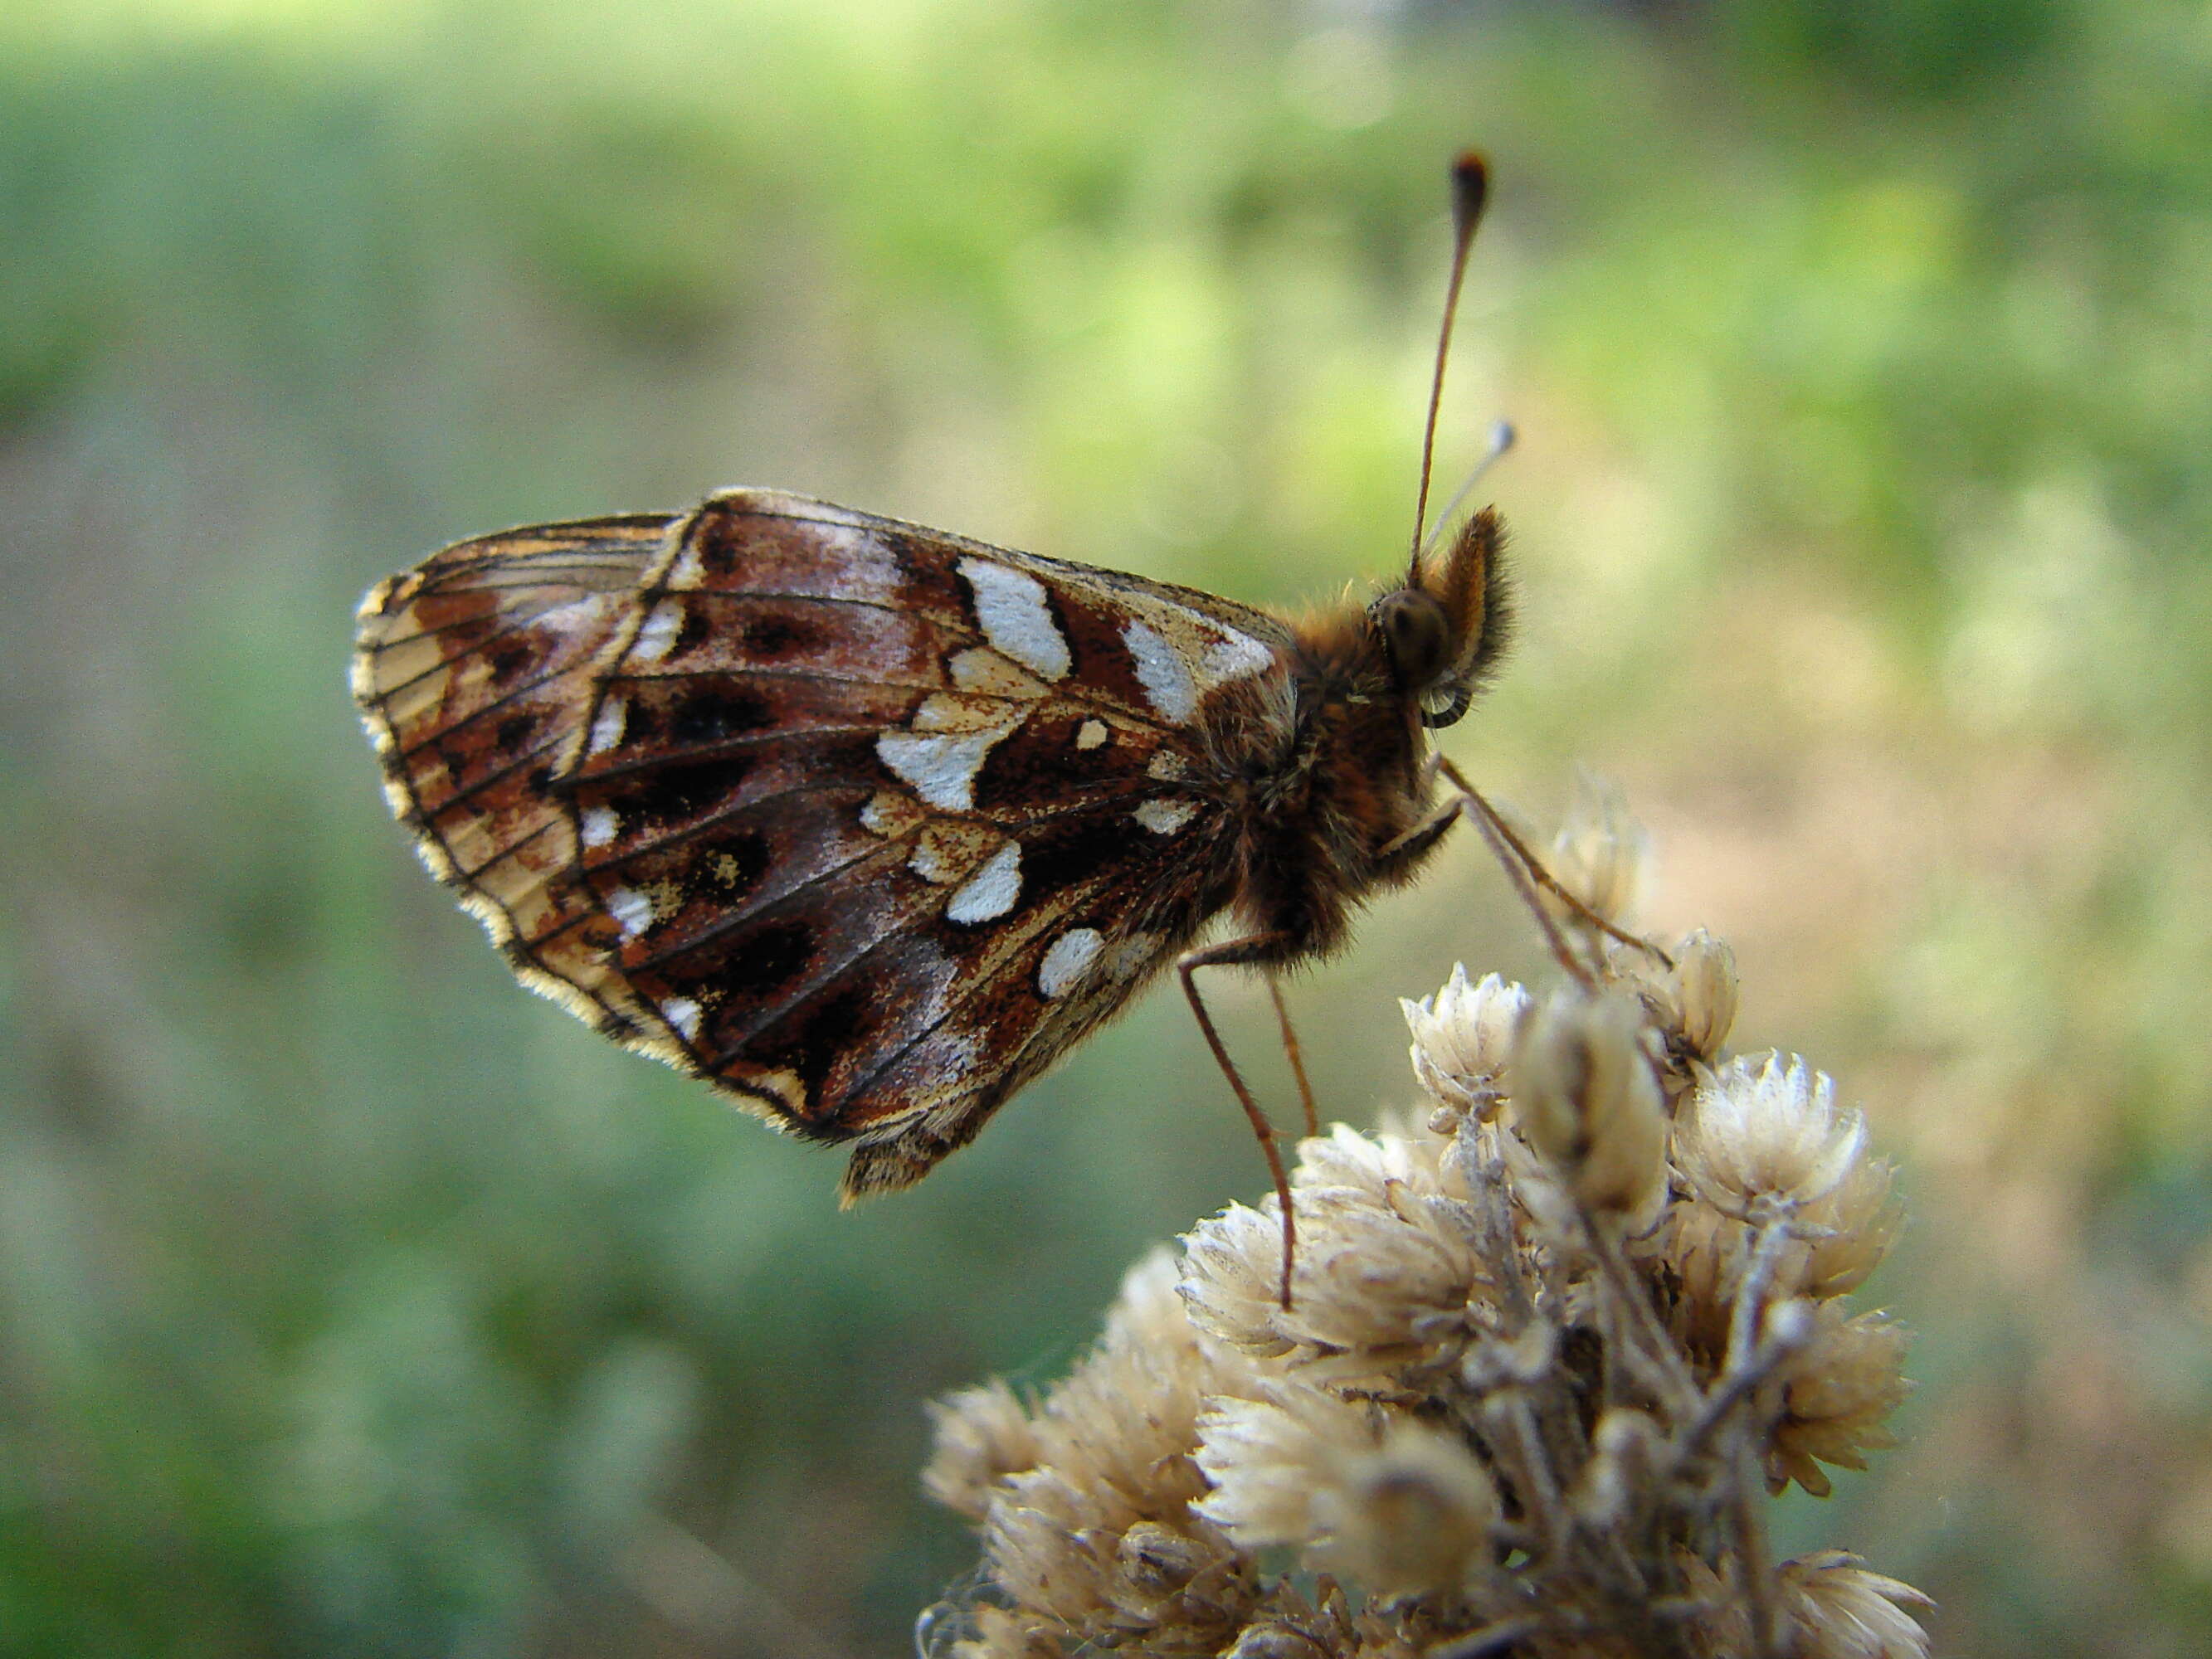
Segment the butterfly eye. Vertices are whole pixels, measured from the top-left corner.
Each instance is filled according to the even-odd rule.
[[[1404,689],[1425,692],[1449,665],[1449,626],[1442,606],[1427,594],[1407,588],[1384,596],[1370,609],[1370,619],[1379,633],[1395,681]]]

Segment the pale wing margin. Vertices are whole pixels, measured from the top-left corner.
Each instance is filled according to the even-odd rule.
[[[524,983],[606,1033],[665,1060],[675,1056],[643,1022],[649,1017],[609,963],[575,937],[598,906],[574,880],[578,841],[572,809],[544,783],[574,745],[578,715],[596,665],[674,522],[672,515],[643,514],[525,527],[458,543],[372,589],[361,605],[352,686],[382,768],[392,813],[413,832],[420,858],[440,880],[455,888]]]

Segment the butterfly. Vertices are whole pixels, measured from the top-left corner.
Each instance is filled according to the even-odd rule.
[[[1499,658],[1507,613],[1501,522],[1487,509],[1413,555],[1402,580],[1378,598],[1292,620],[1189,588],[1021,552],[772,489],[730,489],[686,514],[624,515],[515,529],[456,544],[370,592],[361,608],[353,683],[396,815],[526,982],[622,1043],[695,1075],[783,1130],[849,1148],[846,1200],[909,1185],[975,1135],[994,1111],[1171,965],[1255,1127],[1264,1126],[1192,979],[1201,967],[1285,968],[1339,948],[1362,901],[1413,878],[1460,812],[1456,798],[1439,799],[1427,733],[1459,720]],[[1460,162],[1455,298],[1485,178],[1473,156]],[[1233,936],[1197,944],[1224,912]]]

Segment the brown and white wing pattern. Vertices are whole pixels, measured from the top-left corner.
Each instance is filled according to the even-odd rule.
[[[356,682],[398,811],[526,981],[625,1042],[706,1078],[769,1120],[809,1137],[855,1143],[848,1196],[907,1184],[974,1134],[994,1108],[1116,1008],[1229,898],[1235,824],[1206,775],[1199,738],[1224,696],[1267,702],[1285,684],[1291,635],[1275,619],[1195,592],[1021,554],[772,491],[731,490],[682,519],[632,518],[523,530],[459,545],[373,592],[363,606]]]

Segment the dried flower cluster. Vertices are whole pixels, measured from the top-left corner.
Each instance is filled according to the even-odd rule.
[[[1279,1217],[1236,1205],[1132,1270],[1100,1342],[1069,1377],[1033,1404],[993,1383],[942,1403],[928,1491],[981,1526],[985,1562],[976,1592],[924,1617],[921,1648],[939,1659],[1066,1659],[1083,1652],[1297,1659],[1679,1655],[1686,1659],[1918,1659],[1923,1596],[1834,1551],[1773,1564],[1765,1547],[1765,1498],[1793,1482],[1825,1495],[1827,1466],[1857,1469],[1905,1393],[1900,1328],[1844,1305],[1894,1237],[1891,1165],[1869,1153],[1863,1123],[1802,1060],[1724,1054],[1737,988],[1727,946],[1699,933],[1667,957],[1607,937],[1636,890],[1642,839],[1614,804],[1602,801],[1554,844],[1554,870],[1592,910],[1557,923],[1575,982],[1544,998],[1491,975],[1406,1006],[1425,1124],[1369,1136],[1344,1127],[1303,1144],[1293,1183],[1299,1240],[1291,1308],[1279,1303]]]

